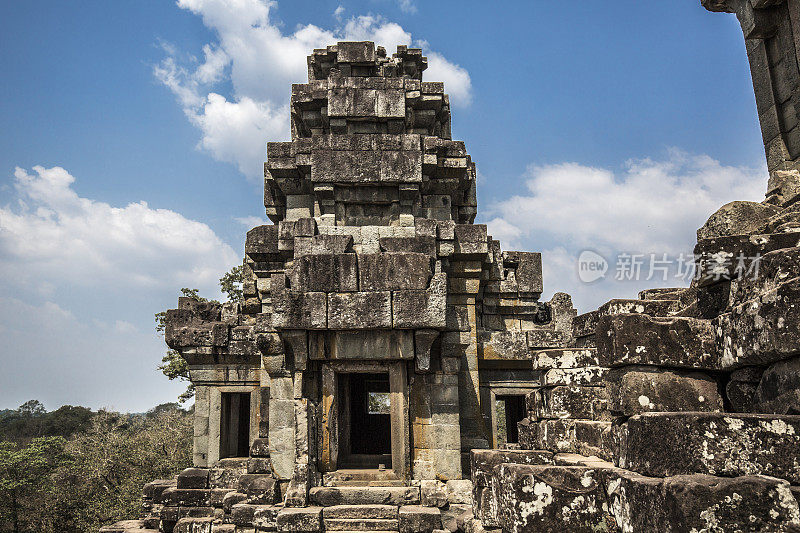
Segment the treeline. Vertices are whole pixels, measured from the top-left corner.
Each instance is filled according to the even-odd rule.
[[[30,401],[15,410],[0,411],[0,533],[87,533],[96,531],[99,526],[123,519],[139,517],[141,510],[141,491],[144,484],[157,478],[170,478],[191,464],[192,414],[175,404],[164,404],[142,414],[124,414],[102,410],[95,412],[83,407],[64,406],[48,413],[38,401]]]

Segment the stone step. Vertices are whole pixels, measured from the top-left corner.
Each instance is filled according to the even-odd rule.
[[[100,533],[158,533],[158,530],[148,529],[144,528],[141,520],[124,520],[126,521],[121,521],[109,526],[101,527],[99,530]]]
[[[240,477],[248,473],[248,458],[228,458],[220,460],[210,468],[209,477],[209,484],[211,488],[225,488],[236,489]]]
[[[396,479],[396,474],[391,470],[359,469],[340,469],[334,472],[330,472],[323,474],[323,485],[328,486],[350,485],[369,486],[403,486],[405,482]]]
[[[310,490],[310,497],[311,501],[324,507],[339,505],[373,505],[377,504],[390,505],[403,505],[418,504],[420,500],[420,492],[419,487],[353,487],[344,486],[340,487],[315,487]]]
[[[381,519],[360,518],[356,519],[324,519],[323,523],[326,531],[398,531],[399,523],[399,519]]]
[[[398,506],[390,505],[337,505],[323,508],[323,519],[387,519],[385,520],[397,519],[398,515]]]

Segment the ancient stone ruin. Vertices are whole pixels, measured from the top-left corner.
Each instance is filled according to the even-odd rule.
[[[736,13],[744,29],[770,173],[765,202],[733,202],[720,208],[697,233],[698,276],[688,288],[645,290],[634,300],[614,300],[577,317],[568,295],[560,293],[543,303],[541,259],[538,253],[506,251],[477,223],[475,167],[462,142],[450,139],[450,105],[442,83],[422,81],[427,62],[421,50],[400,46],[393,55],[369,42],[344,42],[314,51],[308,59],[308,83],[291,86],[291,142],[268,143],[263,197],[270,223],[247,232],[243,303],[222,305],[183,298],[167,315],[166,342],[186,359],[195,388],[194,466],[172,480],[153,481],[144,488],[145,518],[102,528],[103,532],[247,533],[277,531],[515,532],[800,531],[800,125],[800,0],[705,0],[706,9]],[[759,269],[743,270],[734,258],[760,256]]]

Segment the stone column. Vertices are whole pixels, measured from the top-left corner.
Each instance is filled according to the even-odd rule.
[[[702,0],[702,4],[711,11],[735,13],[741,25],[745,40],[770,176],[770,182],[767,195],[773,203],[781,203],[789,199],[800,191],[800,94],[800,0]]]

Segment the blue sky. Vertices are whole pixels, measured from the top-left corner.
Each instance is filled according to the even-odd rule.
[[[612,259],[618,252],[691,253],[694,230],[720,205],[734,199],[761,200],[766,184],[764,157],[741,31],[734,16],[706,12],[697,1],[465,2],[406,0],[321,1],[183,0],[179,2],[89,1],[74,3],[32,1],[3,3],[0,23],[0,227],[0,333],[3,339],[0,409],[37,397],[51,409],[67,403],[136,411],[173,399],[182,387],[168,381],[155,369],[165,348],[152,328],[152,313],[174,305],[179,287],[192,285],[215,297],[217,277],[241,258],[244,232],[263,218],[260,167],[264,142],[288,136],[286,106],[291,82],[305,82],[305,56],[312,48],[347,38],[374,39],[392,51],[397,43],[422,45],[431,62],[425,79],[443,79],[453,102],[453,136],[466,142],[479,170],[479,218],[507,248],[544,251],[546,298],[556,290],[570,292],[583,312],[616,295],[630,298],[644,286],[673,285],[675,281],[579,283],[574,266],[578,252],[590,248]]]

